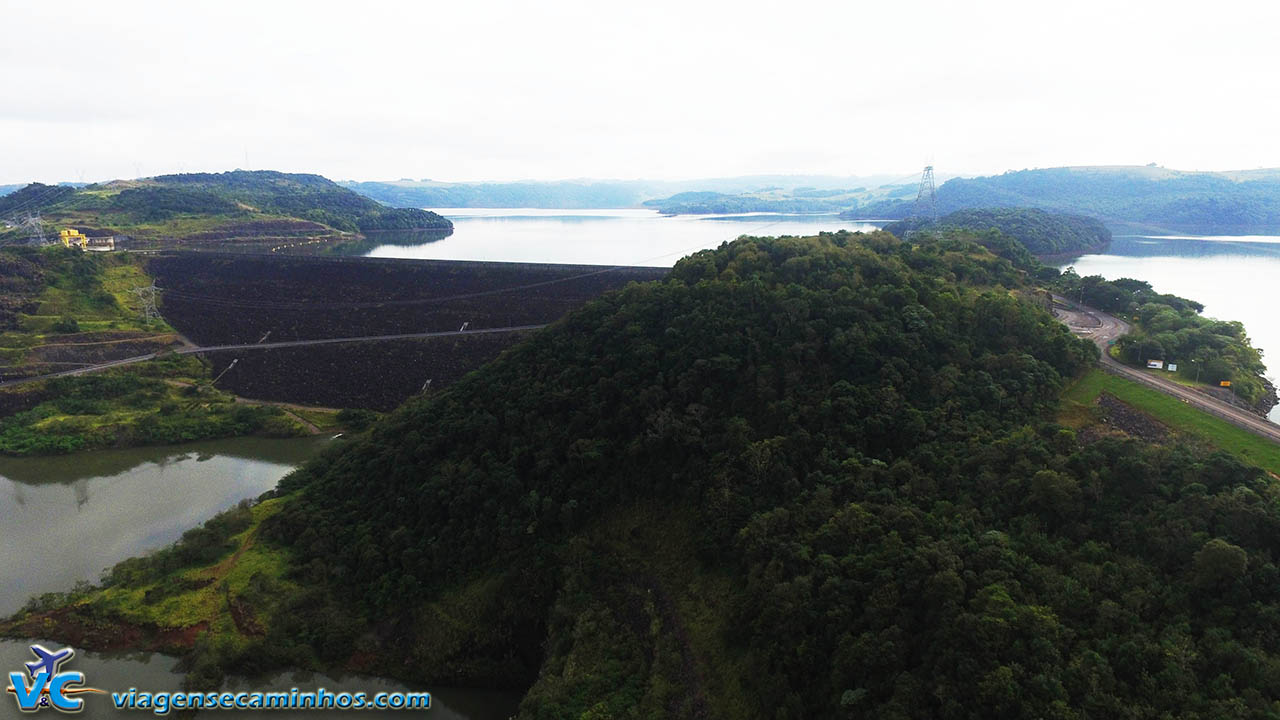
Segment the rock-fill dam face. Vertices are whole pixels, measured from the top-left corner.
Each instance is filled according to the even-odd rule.
[[[152,257],[148,268],[162,290],[161,311],[165,319],[191,341],[202,346],[255,343],[264,338],[267,343],[467,330],[466,334],[430,338],[352,342],[206,354],[220,387],[245,397],[328,406],[390,410],[425,387],[438,390],[488,361],[527,335],[529,331],[475,332],[550,323],[601,294],[632,282],[662,279],[668,268],[566,265],[174,252]]]

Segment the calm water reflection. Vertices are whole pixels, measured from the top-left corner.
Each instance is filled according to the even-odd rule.
[[[714,248],[741,235],[808,235],[841,229],[871,231],[878,225],[867,222],[841,220],[835,214],[754,214],[715,216],[663,216],[652,210],[629,209],[609,210],[461,209],[435,209],[454,222],[454,232],[446,237],[417,243],[383,235],[385,242],[358,253],[370,257],[621,265],[670,266],[684,256],[701,249]]]
[[[68,590],[78,581],[96,581],[102,570],[122,560],[173,543],[182,533],[242,499],[254,497],[274,487],[280,478],[318,451],[324,441],[314,438],[283,440],[244,438],[175,446],[102,451],[44,458],[0,458],[0,585],[0,616],[15,612],[31,595]]]
[[[1272,285],[1280,276],[1280,238],[1272,236],[1117,236],[1105,252],[1081,256],[1061,263],[1058,267],[1074,266],[1080,275],[1100,275],[1109,279],[1127,277],[1147,280],[1158,291],[1183,296],[1205,303],[1205,316],[1242,321],[1255,346],[1263,349],[1272,381],[1280,375],[1280,315],[1276,314]],[[1279,407],[1271,412],[1271,420],[1280,421]]]
[[[255,497],[274,487],[285,474],[317,453],[328,440],[313,438],[281,440],[241,438],[176,446],[97,452],[46,458],[0,458],[0,596],[0,616],[14,612],[33,594],[70,589],[78,580],[96,581],[103,569],[119,561],[172,543],[185,531],[244,498]],[[396,717],[428,717],[455,720],[497,720],[514,714],[520,695],[486,690],[407,687],[386,679],[282,672],[268,678],[228,680],[225,690],[299,690],[360,691],[427,690],[434,694],[430,711],[402,711]],[[180,689],[182,678],[172,657],[151,653],[96,653],[79,650],[67,669],[85,672],[87,686],[117,691],[133,688],[151,691]],[[0,639],[0,677],[23,668],[22,663],[34,659],[29,650],[30,639]],[[85,710],[77,717],[92,719],[121,717],[105,697],[86,696]],[[316,713],[234,711],[237,718],[315,718]],[[11,717],[12,696],[0,698],[0,717]],[[152,712],[137,710],[136,717],[154,717]],[[57,641],[40,641],[48,647],[61,648]]]

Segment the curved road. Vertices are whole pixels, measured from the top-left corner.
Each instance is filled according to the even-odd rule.
[[[1179,399],[1200,410],[1264,438],[1280,443],[1280,426],[1254,414],[1182,385],[1122,364],[1111,357],[1108,350],[1110,344],[1130,330],[1130,325],[1121,319],[1054,295],[1056,316],[1076,334],[1093,340],[1101,351],[1101,365],[1104,370],[1142,384]]]
[[[175,350],[129,357],[109,362],[76,369],[1,382],[0,387],[13,386],[60,377],[80,375],[151,360],[169,352],[181,355],[214,352],[264,350],[330,344],[428,338],[527,331],[545,328],[545,324],[469,330],[410,333],[386,335],[287,341],[264,343],[187,347]]]

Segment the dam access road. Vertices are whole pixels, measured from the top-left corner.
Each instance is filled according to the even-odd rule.
[[[1130,325],[1124,321],[1106,313],[1054,295],[1054,315],[1075,334],[1092,340],[1101,350],[1100,366],[1106,371],[1139,383],[1174,397],[1192,406],[1261,437],[1280,443],[1280,426],[1264,418],[1221,401],[1202,392],[1123,364],[1111,357],[1108,351],[1111,345],[1130,330]]]
[[[482,328],[451,331],[394,334],[370,336],[330,338],[307,340],[299,340],[278,342],[200,346],[192,346],[163,352],[140,355],[70,370],[0,382],[0,387],[14,386],[54,378],[81,375],[151,360],[168,353],[181,355],[235,351],[256,351],[309,346],[381,341],[481,335],[487,334],[529,331],[544,328],[546,323],[495,328]]]

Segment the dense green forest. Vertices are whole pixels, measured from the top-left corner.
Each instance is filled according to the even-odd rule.
[[[903,220],[886,225],[884,229],[901,237],[910,231],[955,229],[979,231],[995,229],[1019,242],[1034,255],[1043,256],[1085,252],[1105,245],[1111,241],[1111,233],[1101,221],[1087,217],[1049,212],[1032,208],[978,208],[953,212],[934,221],[919,218]]]
[[[451,222],[436,214],[422,209],[389,207],[316,175],[282,173],[270,171],[234,171],[222,173],[189,173],[90,185],[79,188],[33,184],[0,198],[0,218],[19,218],[26,213],[40,211],[49,235],[64,227],[75,227],[91,235],[129,235],[139,239],[208,241],[261,236],[309,236],[389,230],[451,230]],[[0,241],[26,239],[31,230],[0,231]]]
[[[1273,170],[1226,172],[1184,172],[1152,166],[1140,167],[1116,166],[1112,167],[1068,167],[1014,171],[995,176],[950,179],[937,190],[937,203],[942,214],[969,208],[996,207],[1030,207],[1089,216],[1113,226],[1158,232],[1237,233],[1280,233],[1280,172]],[[909,216],[915,198],[869,204],[853,211],[850,216],[900,218]]]
[[[1280,493],[1261,471],[1187,443],[1151,445],[1114,435],[1079,435],[1053,421],[1062,389],[1097,358],[1093,345],[1072,337],[1035,299],[1024,273],[963,235],[926,236],[908,243],[882,233],[736,241],[683,259],[664,282],[633,285],[595,301],[443,392],[410,402],[349,445],[333,450],[287,478],[270,501],[216,520],[170,551],[117,566],[102,590],[72,599],[85,622],[191,614],[187,593],[212,593],[208,572],[189,567],[226,558],[243,536],[255,538],[216,593],[262,631],[245,634],[227,620],[199,641],[187,661],[192,684],[209,687],[227,672],[293,665],[342,666],[414,680],[527,688],[521,718],[608,717],[932,718],[1271,717],[1280,705],[1279,626]]]
[[[1250,403],[1264,402],[1274,390],[1263,376],[1266,371],[1261,351],[1253,347],[1241,322],[1206,318],[1200,314],[1204,305],[1195,301],[1168,294],[1157,293],[1146,281],[1125,278],[1109,281],[1099,276],[1080,277],[1070,267],[1053,284],[1064,296],[1130,320],[1134,328],[1117,342],[1119,357],[1130,364],[1141,366],[1152,359],[1178,363],[1178,374],[1186,379],[1216,385],[1222,381],[1230,381],[1236,394]]]

